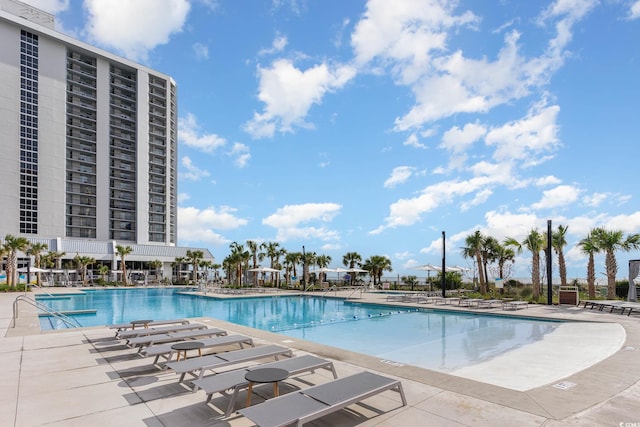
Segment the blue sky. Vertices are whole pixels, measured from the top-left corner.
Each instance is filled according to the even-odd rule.
[[[575,246],[596,225],[631,233],[640,232],[640,206],[636,197],[640,168],[640,100],[640,0],[474,1],[416,0],[327,1],[295,0],[133,0],[28,0],[30,4],[56,14],[58,30],[171,75],[179,87],[179,244],[209,248],[220,262],[228,255],[230,242],[276,241],[289,251],[307,250],[331,256],[337,268],[346,252],[390,257],[394,274],[425,276],[414,267],[441,261],[441,232],[446,230],[447,264],[470,265],[459,256],[466,236],[478,230],[501,240],[508,236],[521,240],[534,227],[544,231],[548,220],[568,226],[568,277],[586,277],[586,259]],[[526,253],[517,259],[512,277],[530,276],[530,256]],[[627,276],[627,260],[640,257],[638,251],[618,254],[619,277]],[[604,260],[599,256],[595,271],[603,278]]]

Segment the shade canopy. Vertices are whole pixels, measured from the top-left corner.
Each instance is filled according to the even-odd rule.
[[[366,270],[357,268],[351,268],[347,269],[341,268],[337,268],[336,271],[340,273],[367,273],[370,271]]]
[[[23,268],[18,268],[17,271],[23,273],[21,272],[40,273],[48,272],[49,270],[44,269],[36,267],[31,267],[29,268],[25,267],[21,267]]]
[[[280,272],[281,270],[276,269],[268,267],[264,267],[260,266],[260,267],[248,269],[247,271],[252,272],[270,273],[271,272]]]

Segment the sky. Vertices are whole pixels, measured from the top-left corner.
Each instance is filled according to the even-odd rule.
[[[172,76],[178,86],[179,132],[179,245],[208,248],[221,264],[233,242],[277,242],[287,251],[307,251],[332,257],[331,267],[339,267],[346,252],[389,257],[393,271],[386,276],[407,275],[426,276],[416,266],[441,263],[444,231],[447,265],[473,266],[460,255],[466,237],[478,230],[501,241],[508,236],[522,241],[533,228],[546,232],[548,220],[568,227],[566,255],[569,279],[586,277],[587,259],[576,245],[594,227],[640,233],[640,207],[636,190],[640,171],[640,0],[473,1],[421,0],[30,0],[24,1],[56,15],[56,30]],[[511,277],[530,277],[530,255],[526,251],[517,257]],[[640,258],[640,251],[618,252],[619,278],[628,276],[627,260]],[[596,274],[604,278],[604,257],[596,257]]]

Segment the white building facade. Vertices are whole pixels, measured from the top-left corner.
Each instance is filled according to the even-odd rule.
[[[56,31],[52,15],[15,0],[0,0],[0,155],[0,237],[10,234],[49,244],[50,250],[67,252],[70,257],[87,254],[101,260],[114,260],[114,255],[95,248],[113,248],[116,244],[132,246],[135,250],[126,258],[134,260],[144,253],[154,253],[154,258],[166,261],[185,254],[187,248],[177,248],[177,85],[169,76],[76,40]],[[82,249],[69,253],[64,247]],[[205,249],[205,259],[213,259]]]

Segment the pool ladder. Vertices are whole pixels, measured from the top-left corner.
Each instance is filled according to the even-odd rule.
[[[52,309],[46,305],[24,295],[20,295],[13,301],[13,312],[12,327],[15,328],[16,326],[16,320],[18,317],[18,303],[22,301],[27,303],[46,313],[50,318],[54,318],[61,321],[68,328],[72,327],[74,328],[82,326],[77,320],[57,311]]]

